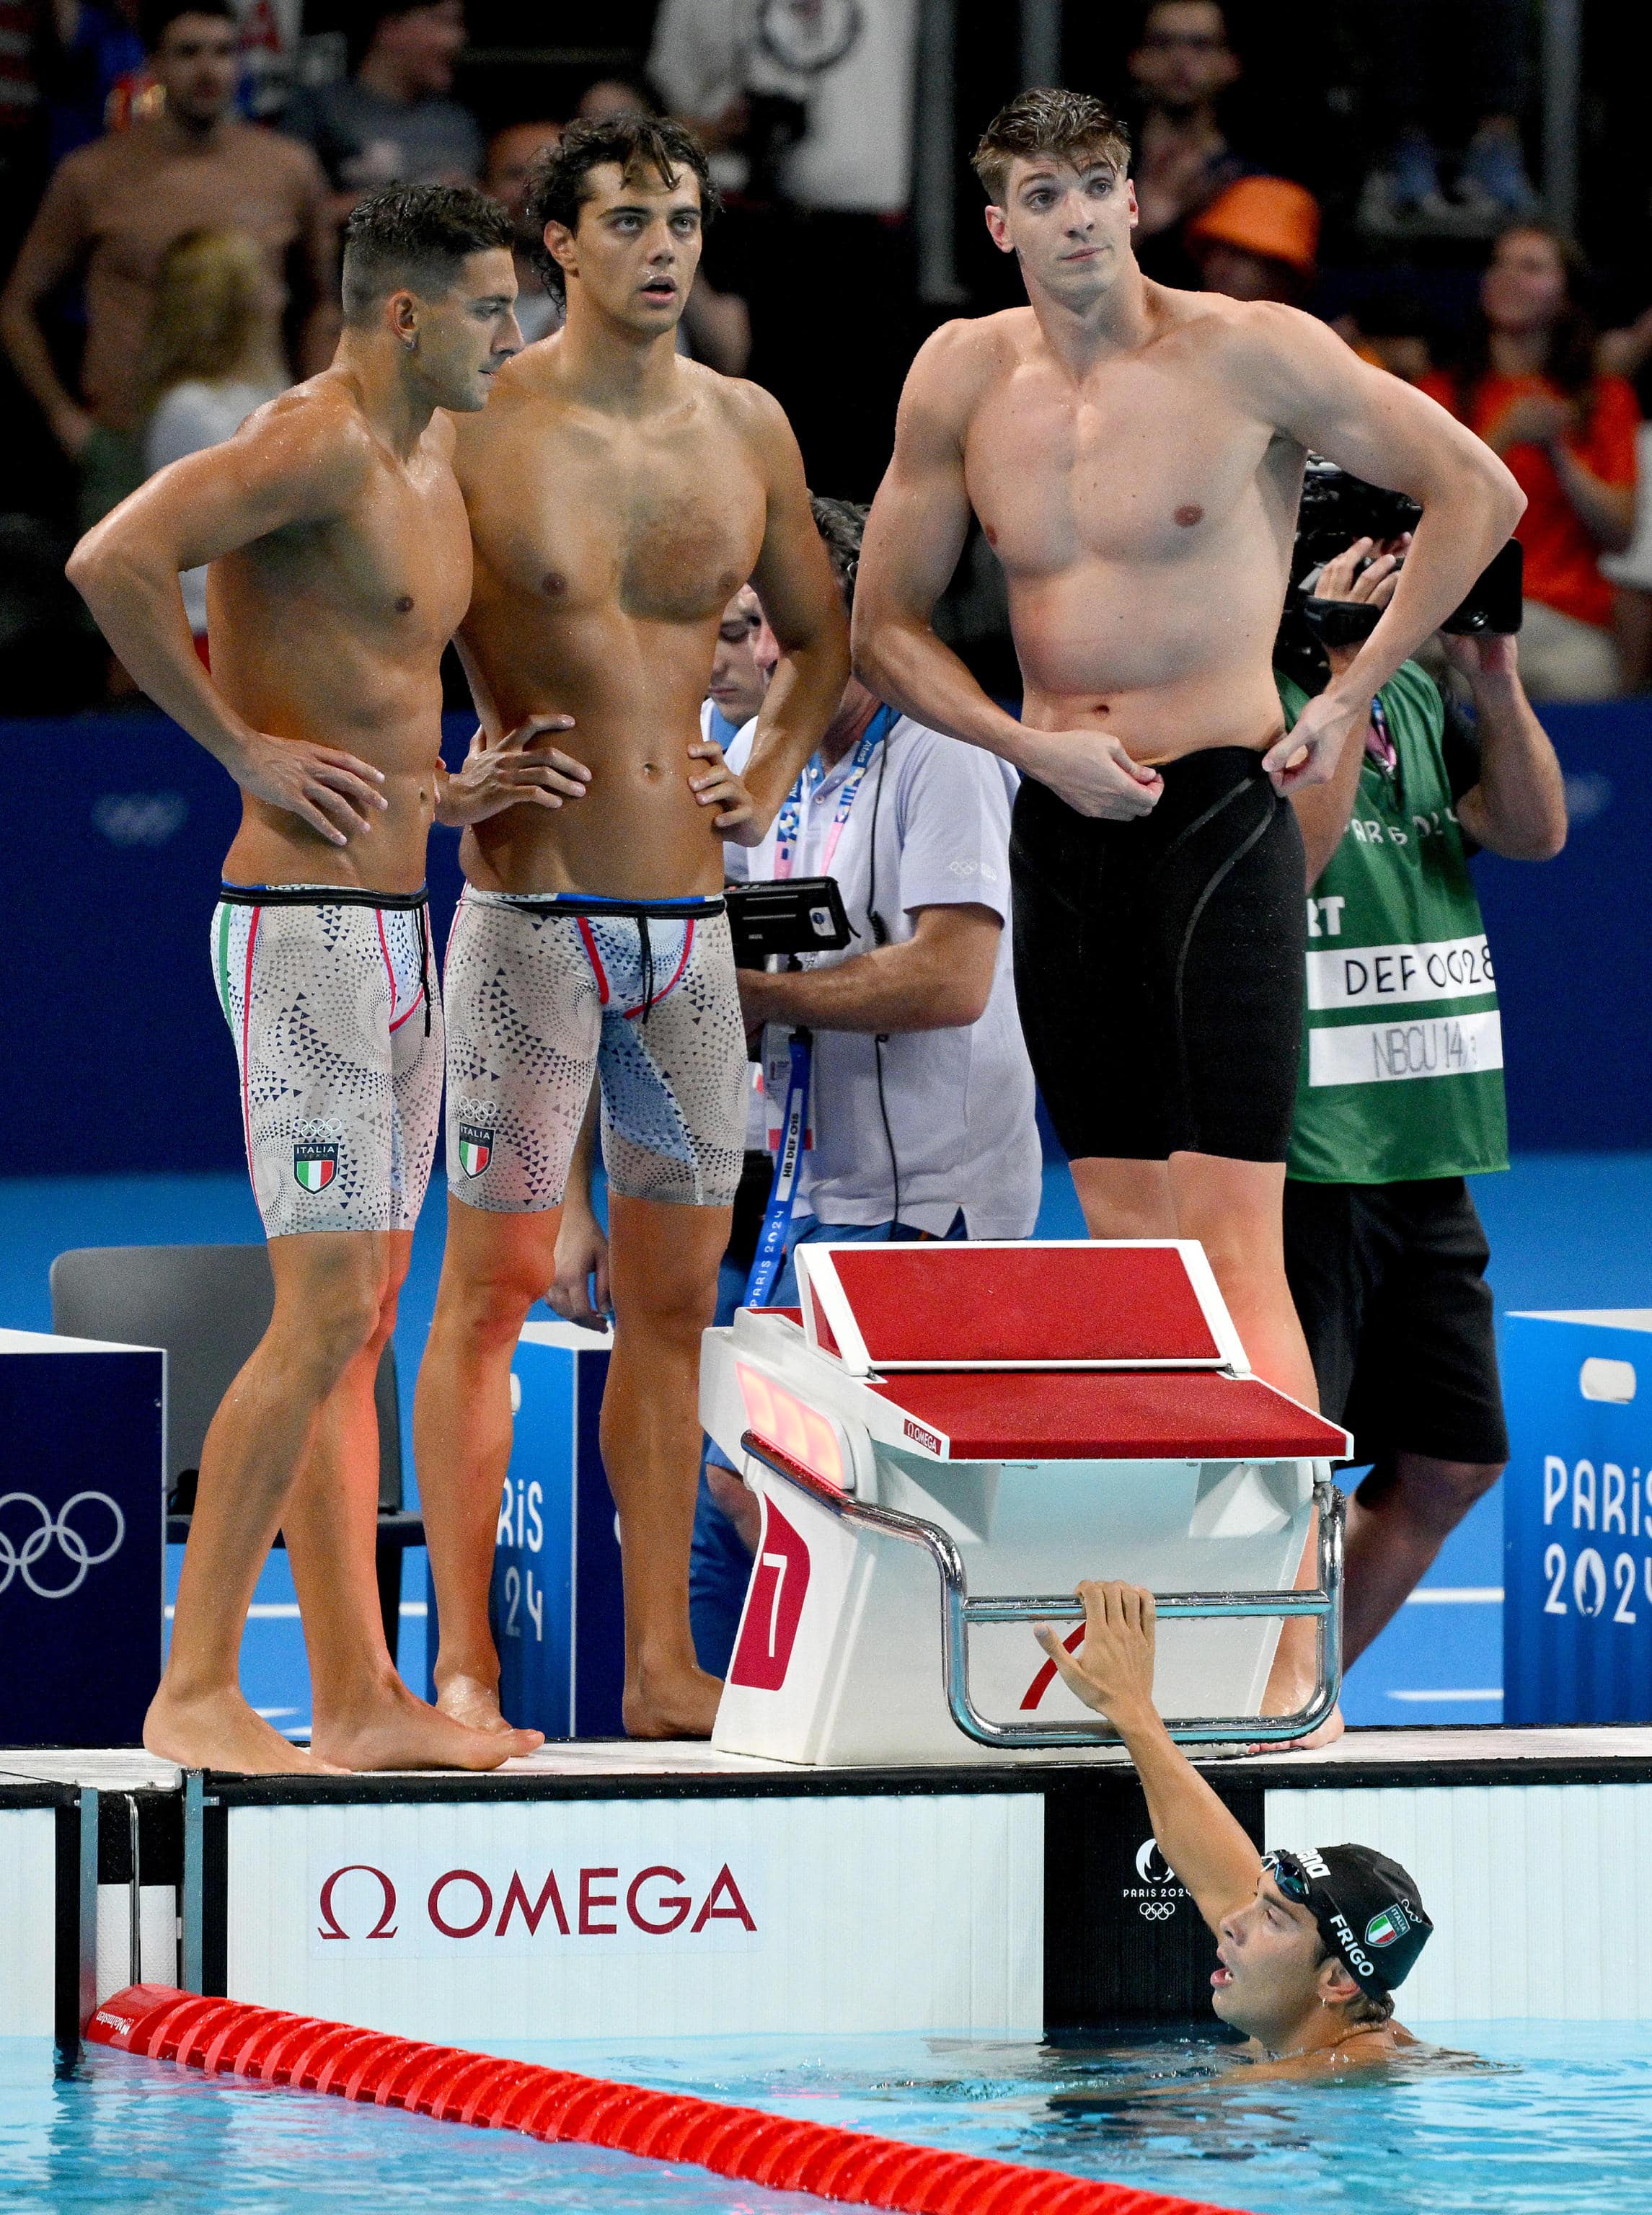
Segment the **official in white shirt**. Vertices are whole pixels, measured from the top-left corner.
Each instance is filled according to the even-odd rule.
[[[784,1271],[770,1298],[777,1305],[795,1301],[794,1251],[804,1241],[962,1237],[1015,1240],[1032,1235],[1041,1195],[1041,1149],[1035,1122],[1034,1080],[1016,1012],[1011,970],[1008,838],[1016,773],[996,758],[894,714],[851,678],[834,722],[767,839],[756,849],[725,848],[729,877],[835,876],[854,935],[844,950],[808,957],[799,971],[739,973],[747,1023],[765,1027],[765,1064],[783,1068],[785,1033],[801,1024],[813,1034],[812,1129]],[[691,1582],[691,1612],[702,1667],[725,1669],[747,1581],[754,1501],[714,1451],[697,1519]],[[817,498],[815,518],[849,600],[866,510]],[[752,740],[748,727],[728,750],[737,770]],[[777,1128],[785,1102],[771,1095],[771,1121]]]

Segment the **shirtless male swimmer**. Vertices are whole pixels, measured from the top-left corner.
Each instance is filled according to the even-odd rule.
[[[678,126],[627,114],[571,127],[534,175],[528,200],[568,321],[502,371],[486,414],[459,424],[455,462],[475,543],[476,589],[458,639],[482,722],[481,756],[557,710],[569,715],[586,795],[564,808],[550,790],[467,832],[460,851],[468,882],[446,953],[449,1230],[435,1317],[418,1383],[415,1422],[421,1490],[441,1627],[434,1681],[445,1711],[480,1726],[501,1728],[487,1599],[511,1432],[509,1371],[523,1320],[551,1285],[565,1177],[596,1073],[600,1081],[616,1341],[600,1424],[604,1463],[619,1513],[625,1610],[624,1727],[633,1736],[707,1736],[722,1687],[696,1666],[688,1617],[688,1562],[700,1452],[697,1370],[744,1154],[746,1056],[722,890],[722,835],[759,838],[832,718],[849,670],[844,620],[789,426],[768,395],[679,356],[675,339],[711,198],[703,153]],[[742,788],[700,733],[700,712],[724,608],[749,577],[782,644]]]
[[[1303,843],[1287,792],[1330,777],[1344,742],[1360,743],[1373,692],[1460,602],[1522,512],[1515,481],[1490,451],[1413,388],[1363,364],[1323,324],[1290,307],[1174,291],[1143,278],[1130,248],[1136,209],[1126,134],[1098,100],[1066,91],[1029,90],[998,114],[975,152],[992,240],[1020,261],[1029,306],[941,328],[918,354],[902,396],[894,451],[867,529],[853,616],[857,668],[870,689],[925,723],[997,752],[1025,772],[1012,822],[1016,975],[1023,1031],[1093,1236],[1195,1239],[1202,1242],[1255,1371],[1302,1402],[1317,1405],[1314,1375],[1283,1270],[1282,1191],[1299,1061],[1306,918]],[[1306,451],[1419,500],[1424,511],[1393,599],[1361,652],[1285,738],[1271,669]],[[930,624],[961,549],[973,507],[1004,566],[1025,694],[1020,722],[991,702]],[[1282,1633],[1266,1711],[1296,1712],[1311,1685],[1313,1633],[1303,1617]]]
[[[1279,2077],[1330,2076],[1427,2049],[1393,2018],[1393,1991],[1409,1972],[1432,1931],[1414,1880],[1392,1859],[1360,1844],[1260,1855],[1245,1831],[1170,1736],[1152,1703],[1156,1617],[1151,1592],[1118,1582],[1085,1582],[1077,1588],[1087,1612],[1081,1649],[1072,1657],[1052,1627],[1041,1624],[1035,1634],[1074,1694],[1113,1724],[1136,1767],[1145,1794],[1152,1837],[1170,1868],[1219,1942],[1211,1998],[1216,2016],[1249,2035],[1238,2058],[1253,2065],[1250,2074]]]
[[[206,1438],[166,1671],[144,1724],[145,1746],[181,1765],[251,1771],[494,1765],[538,1740],[471,1732],[415,1698],[398,1678],[383,1637],[373,1565],[379,1457],[372,1394],[433,1156],[442,1083],[442,1030],[423,890],[430,821],[465,822],[556,774],[522,753],[450,781],[439,767],[440,656],[470,598],[472,560],[445,410],[480,411],[495,372],[518,346],[509,218],[474,190],[429,186],[390,189],[360,203],[347,223],[343,270],[346,328],[332,366],[258,411],[235,437],[164,469],[81,541],[69,569],[118,656],[145,692],[222,763],[243,789],[243,812],[211,933],[215,979],[240,1060],[245,1143],[275,1283],[273,1321],[218,1410]],[[314,1694],[311,1753],[294,1746],[252,1711],[237,1687],[238,1645],[255,1580],[278,1528],[284,1528],[301,1607]],[[212,677],[194,653],[177,578],[207,562]]]

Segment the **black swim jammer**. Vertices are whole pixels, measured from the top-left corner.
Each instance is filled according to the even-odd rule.
[[[1034,780],[1023,780],[1012,819],[1015,976],[1020,1014],[1033,1065],[1057,1133],[1069,1157],[1159,1160],[1179,1150],[1262,1163],[1285,1161],[1298,1080],[1306,938],[1305,850],[1293,806],[1276,794],[1255,751],[1213,747],[1164,765],[1163,793],[1149,817],[1129,821],[1086,819]]]

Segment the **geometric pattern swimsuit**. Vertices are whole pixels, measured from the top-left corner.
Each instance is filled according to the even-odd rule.
[[[601,1082],[603,1156],[611,1188],[632,1197],[703,1206],[731,1204],[743,1163],[747,1063],[728,923],[721,897],[644,901],[488,893],[467,887],[456,913],[446,954],[443,992],[447,1009],[447,1172],[451,1190],[468,1205],[488,1212],[535,1212],[559,1206],[594,1076]]]
[[[400,895],[323,886],[224,886],[212,923],[214,978],[240,1065],[244,1138],[255,1198],[268,1237],[322,1230],[411,1230],[426,1193],[439,1119],[444,1053],[442,1013],[430,968],[428,912],[424,893]]]

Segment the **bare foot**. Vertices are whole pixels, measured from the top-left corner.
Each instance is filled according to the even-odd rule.
[[[163,1681],[147,1710],[142,1739],[148,1752],[185,1768],[220,1770],[248,1774],[340,1774],[331,1763],[288,1740],[254,1711],[236,1689],[224,1688],[196,1697],[181,1698]]]
[[[697,1668],[670,1672],[642,1670],[626,1684],[623,1702],[623,1721],[627,1736],[636,1739],[708,1739],[711,1736],[722,1689],[722,1682]]]
[[[544,1742],[543,1733],[505,1727],[482,1731],[470,1727],[416,1697],[397,1677],[371,1684],[349,1707],[329,1711],[316,1703],[311,1736],[316,1751],[353,1770],[445,1769],[488,1770],[532,1752]]]
[[[512,1728],[501,1713],[496,1685],[469,1675],[455,1675],[437,1686],[436,1707],[440,1713],[475,1731],[498,1733],[507,1732]]]
[[[1339,1704],[1325,1720],[1312,1731],[1300,1737],[1288,1740],[1252,1744],[1244,1750],[1249,1754],[1256,1754],[1316,1749],[1334,1743],[1344,1733],[1345,1725]],[[1306,1693],[1295,1703],[1299,1706],[1305,1702]]]

